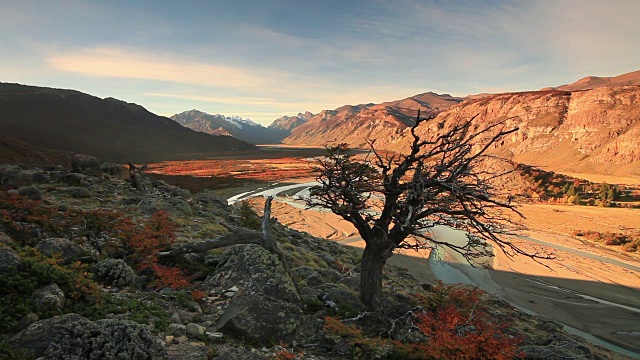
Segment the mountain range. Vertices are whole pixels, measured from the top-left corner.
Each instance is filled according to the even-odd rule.
[[[284,116],[274,121],[269,127],[265,127],[248,119],[244,119],[237,116],[226,116],[219,114],[210,114],[194,109],[171,116],[171,119],[184,126],[193,130],[213,135],[223,135],[232,136],[238,139],[254,144],[271,144],[280,143],[282,139],[290,135],[292,129],[307,121],[313,114],[307,112],[303,114],[301,113],[296,116]]]
[[[153,114],[141,106],[112,98],[103,99],[72,90],[66,90],[6,83],[0,83],[0,127],[4,136],[44,147],[68,152],[92,154],[105,161],[126,162],[147,162],[160,160],[190,158],[196,153],[215,153],[232,150],[253,149],[252,145],[229,136],[212,136],[188,129],[167,118]]]
[[[625,176],[640,174],[640,71],[614,77],[588,77],[571,84],[536,91],[470,96],[464,99],[428,93],[393,102],[342,107],[332,111],[323,111],[295,129],[282,143],[293,145],[318,145],[346,143],[353,147],[368,148],[368,140],[374,140],[377,149],[392,151],[404,151],[408,145],[410,137],[409,128],[413,123],[418,108],[422,109],[423,114],[437,114],[436,118],[422,125],[417,131],[423,137],[436,136],[456,122],[475,117],[473,128],[480,129],[496,121],[508,119],[507,126],[519,127],[518,131],[512,134],[493,151],[515,161],[545,168],[552,171],[612,174]]]
[[[307,122],[293,129],[291,135],[284,139],[282,143],[294,145],[319,145],[323,146],[328,143],[338,143],[345,142],[354,147],[367,147],[367,139],[378,140],[376,146],[385,147],[394,139],[400,136],[404,130],[413,123],[418,109],[422,109],[424,115],[438,113],[460,103],[463,99],[445,94],[441,95],[431,92],[411,96],[405,99],[377,104],[346,105],[334,110],[325,110],[314,116]]]
[[[345,142],[356,148],[367,148],[372,139],[379,150],[404,151],[410,139],[409,127],[414,123],[417,110],[436,117],[418,128],[417,133],[424,137],[436,136],[456,122],[475,117],[473,128],[480,129],[503,119],[506,126],[519,128],[491,151],[521,163],[543,167],[550,171],[591,173],[638,176],[640,168],[640,71],[613,77],[587,77],[570,84],[534,91],[482,95],[463,98],[429,92],[399,100],[376,104],[347,105],[315,114],[308,112],[276,119],[268,128],[249,120],[192,110],[167,118],[150,113],[142,106],[111,98],[102,99],[76,91],[0,83],[0,120],[2,153],[16,159],[24,155],[24,146],[20,141],[64,152],[93,154],[106,161],[125,162],[146,162],[171,159],[197,158],[207,154],[256,149],[251,143],[282,143],[292,145],[323,145]],[[41,151],[39,157],[58,156]]]

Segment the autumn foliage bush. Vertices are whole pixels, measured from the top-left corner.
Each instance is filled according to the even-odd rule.
[[[0,189],[0,228],[20,244],[24,246],[33,246],[41,239],[47,237],[63,237],[71,239],[86,238],[103,256],[126,259],[140,272],[150,271],[155,277],[151,285],[156,288],[170,287],[175,290],[190,287],[189,275],[182,269],[159,263],[158,253],[170,249],[176,238],[176,225],[167,212],[159,211],[147,219],[136,219],[119,210],[99,209],[83,210],[49,206],[38,200],[34,200]]]
[[[414,314],[414,325],[427,340],[421,342],[409,343],[383,338],[376,335],[366,336],[366,331],[354,325],[346,324],[333,316],[325,318],[324,330],[348,340],[351,345],[357,347],[381,350],[387,358],[418,359],[489,359],[504,360],[516,358],[521,355],[517,350],[520,338],[509,335],[508,330],[511,323],[507,320],[493,321],[487,311],[485,303],[485,293],[476,288],[470,288],[457,285],[448,285],[438,282],[429,295],[417,295],[418,302],[422,307],[423,311]]]

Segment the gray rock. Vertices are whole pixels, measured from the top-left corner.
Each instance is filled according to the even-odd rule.
[[[157,359],[166,359],[166,350],[163,342],[154,336],[147,327],[130,321],[111,319],[104,319],[93,322],[79,321],[69,323],[61,327],[58,334],[46,350],[46,357],[52,359],[124,359],[140,360]]]
[[[366,310],[365,306],[360,300],[357,294],[342,284],[336,284],[326,283],[315,287],[305,287],[300,290],[300,295],[303,302],[307,307],[316,308],[320,306],[326,307],[329,304],[325,301],[319,301],[319,295],[326,296],[326,299],[335,305],[340,310],[348,313],[352,315]]]
[[[60,254],[65,262],[68,262],[79,258],[90,252],[91,250],[78,244],[73,241],[63,238],[49,238],[40,241],[36,244],[35,248],[45,255],[52,256],[56,254]]]
[[[21,330],[25,328],[33,323],[37,322],[39,320],[39,316],[37,314],[33,313],[29,313],[21,318],[19,322],[18,326]]]
[[[113,163],[105,162],[100,165],[101,172],[113,177],[123,180],[129,179],[129,170],[127,166],[120,164]]]
[[[22,196],[27,197],[32,200],[41,200],[45,197],[44,196],[43,192],[37,187],[33,185],[29,185],[31,186],[23,186],[17,189],[18,190],[18,194]]]
[[[92,195],[91,191],[86,188],[82,187],[68,187],[63,189],[64,192],[70,196],[74,198],[90,198]]]
[[[291,339],[302,318],[302,312],[298,306],[272,297],[261,295],[248,295],[238,297],[231,302],[227,307],[221,317],[218,324],[218,329],[224,333],[228,333],[237,335],[245,339],[259,343],[264,343],[270,341],[287,341]]]
[[[22,262],[19,256],[15,251],[8,247],[0,245],[0,270],[5,271],[11,267],[16,267],[21,266]]]
[[[524,359],[531,360],[559,360],[572,359],[576,358],[576,354],[560,346],[552,345],[547,346],[531,345],[524,345],[526,346],[519,347],[518,350],[524,353]]]
[[[193,215],[193,210],[189,204],[185,200],[177,198],[160,199],[156,198],[144,198],[138,203],[138,207],[143,214],[150,215],[158,211],[165,211],[175,215],[184,216],[189,216]]]
[[[35,322],[30,325],[25,329],[9,339],[9,343],[14,347],[31,353],[37,358],[45,355],[45,351],[52,341],[59,333],[63,327],[70,323],[90,322],[82,316],[75,314],[66,314]]]
[[[268,357],[259,355],[254,353],[249,350],[237,348],[232,348],[221,351],[219,355],[214,360],[265,360],[270,358]]]
[[[30,169],[24,170],[17,166],[9,165],[0,169],[0,184],[18,187],[31,185],[35,183],[38,184],[49,182],[48,178],[41,169]]]
[[[17,186],[26,185],[30,183],[18,183],[17,178],[22,169],[16,165],[4,164],[0,164],[0,184],[4,185],[13,186]]]
[[[79,154],[75,154],[71,159],[72,172],[93,176],[101,176],[102,172],[101,170],[99,161],[94,157],[89,155]]]
[[[194,323],[190,323],[186,325],[186,333],[191,336],[196,337],[201,337],[205,335],[206,329],[205,327]]]
[[[37,308],[42,311],[45,312],[59,311],[62,310],[65,304],[66,300],[64,293],[57,284],[53,283],[38,289],[34,293],[34,303]]]
[[[186,326],[182,324],[181,324],[173,323],[175,324],[170,324],[167,329],[167,333],[176,337],[185,336],[186,334]]]
[[[254,244],[234,245],[225,251],[214,275],[209,276],[205,281],[206,284],[226,289],[236,286],[245,294],[265,294],[277,299],[296,304],[299,304],[299,297],[292,280],[277,257],[258,245]]]
[[[168,350],[168,354],[167,358],[173,360],[205,360],[209,359],[208,354],[209,350],[206,344],[199,342],[182,342],[184,343],[173,344]]]
[[[60,172],[53,175],[58,180],[68,185],[73,186],[88,186],[88,176],[83,174],[77,173]]]
[[[9,245],[13,243],[13,239],[7,235],[5,233],[0,231],[0,244],[5,245]]]

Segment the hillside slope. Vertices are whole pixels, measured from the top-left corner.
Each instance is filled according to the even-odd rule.
[[[362,147],[367,145],[367,139],[377,139],[379,146],[387,146],[392,139],[399,137],[407,126],[413,123],[417,109],[422,109],[423,113],[437,113],[458,103],[462,100],[446,94],[440,95],[429,92],[400,100],[378,104],[363,104],[354,106],[348,105],[332,110],[325,110],[314,116],[310,120],[294,129],[289,137],[284,139],[282,143],[294,145],[324,145],[328,143],[337,143],[346,142],[355,147]]]
[[[183,127],[168,118],[156,115],[137,105],[110,98],[102,99],[76,91],[4,83],[0,83],[0,126],[3,135],[26,142],[57,150],[95,154],[104,160],[121,162],[136,161],[145,162],[155,160],[176,159],[190,157],[190,153],[218,152],[224,150],[252,149],[252,145],[227,136],[212,137]]]

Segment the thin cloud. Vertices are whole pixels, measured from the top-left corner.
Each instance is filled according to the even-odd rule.
[[[225,104],[246,105],[272,105],[276,104],[275,99],[265,98],[241,97],[219,97],[202,95],[190,94],[164,93],[143,93],[142,95],[146,96],[170,98],[183,99],[205,102]]]
[[[264,87],[278,80],[279,75],[275,73],[266,75],[254,70],[231,66],[224,64],[212,64],[196,62],[183,59],[174,59],[110,48],[97,48],[53,55],[47,58],[47,63],[56,70],[80,74],[88,76],[152,80],[223,88],[246,89]]]

